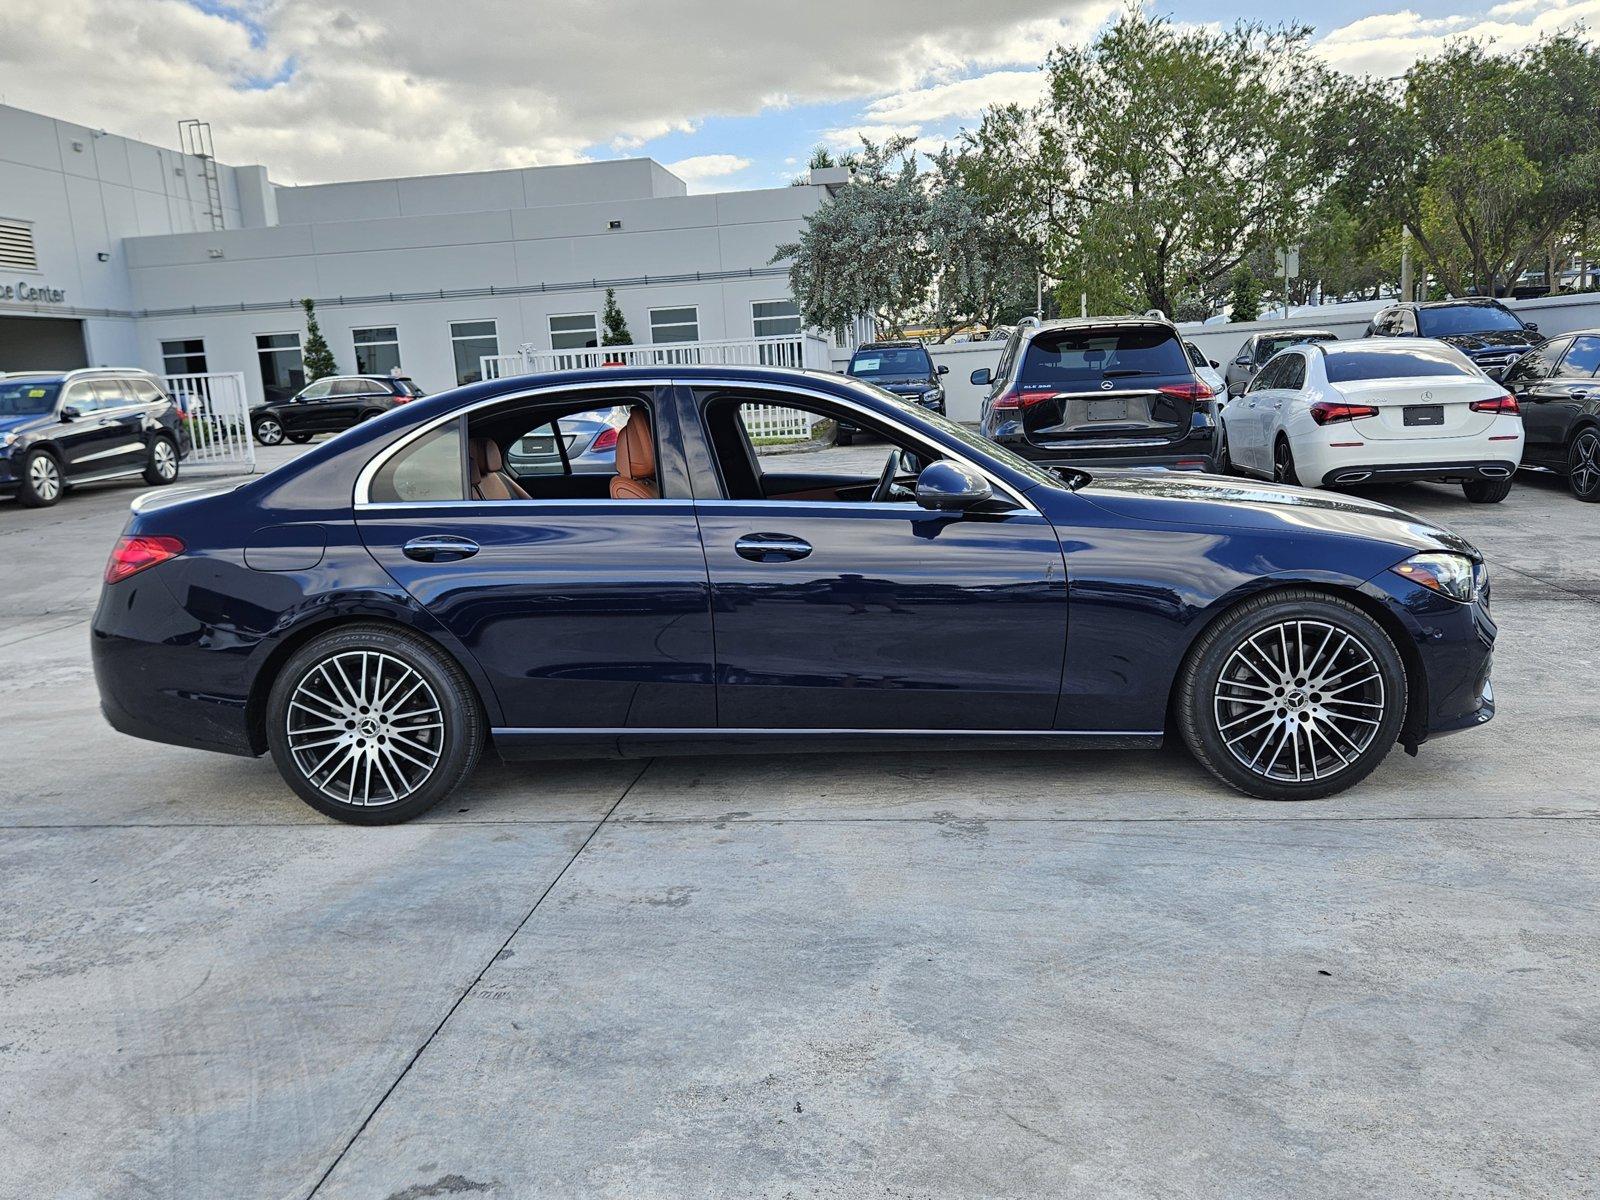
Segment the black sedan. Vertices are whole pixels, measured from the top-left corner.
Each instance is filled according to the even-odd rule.
[[[178,478],[180,461],[190,445],[180,411],[153,375],[136,369],[107,368],[11,374],[0,379],[0,494],[14,494],[23,505],[33,507],[55,505],[66,489],[83,483],[138,477],[150,485],[168,485]]]
[[[138,504],[110,559],[91,644],[103,710],[114,727],[139,737],[243,755],[271,753],[288,784],[318,811],[358,824],[407,820],[449,795],[491,743],[504,758],[783,750],[808,745],[861,748],[965,748],[1018,739],[1068,748],[1156,747],[1174,729],[1215,778],[1254,797],[1313,800],[1365,778],[1393,748],[1484,724],[1495,712],[1489,675],[1494,636],[1483,557],[1463,539],[1379,504],[1266,484],[1135,471],[1049,472],[927,409],[848,378],[757,367],[609,368],[484,382],[396,409],[268,474],[218,492],[156,495]],[[776,406],[856,425],[890,444],[877,474],[795,469],[792,456],[759,458],[745,417]],[[611,478],[570,472],[507,475],[506,450],[530,430],[608,404],[627,408]]]
[[[286,440],[297,443],[307,442],[318,433],[338,432],[424,395],[409,378],[385,375],[361,375],[357,376],[330,376],[314,381],[289,400],[258,405],[251,410],[251,427],[257,441],[264,445],[278,445]]]
[[[1547,469],[1564,475],[1574,497],[1587,502],[1600,501],[1600,329],[1559,336],[1519,359],[1506,374],[1504,384],[1520,405],[1525,435],[1523,466]]]

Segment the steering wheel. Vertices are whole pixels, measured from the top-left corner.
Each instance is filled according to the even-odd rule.
[[[898,448],[890,451],[870,500],[875,503],[881,503],[889,500],[894,489],[896,470],[900,463],[900,452]]]

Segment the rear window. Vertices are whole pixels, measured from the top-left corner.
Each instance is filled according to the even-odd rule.
[[[1336,335],[1329,333],[1297,333],[1293,334],[1266,336],[1261,338],[1257,344],[1256,359],[1258,363],[1264,363],[1279,351],[1293,345],[1333,341],[1337,340]]]
[[[859,350],[851,360],[848,370],[849,375],[868,378],[881,376],[888,377],[926,375],[931,374],[931,359],[925,348],[919,346]]]
[[[1478,373],[1468,360],[1458,352],[1442,346],[1437,348],[1422,347],[1412,348],[1331,350],[1326,353],[1326,371],[1328,380],[1333,383],[1380,379],[1437,376],[1471,376]]]
[[[1036,336],[1028,346],[1019,377],[1022,387],[1053,387],[1108,378],[1151,376],[1189,376],[1190,364],[1175,331],[1161,326],[1135,326],[1126,328],[1047,331]]]

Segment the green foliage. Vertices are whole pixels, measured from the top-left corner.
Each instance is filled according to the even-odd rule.
[[[301,302],[306,317],[307,333],[303,350],[303,367],[307,383],[338,373],[338,366],[334,355],[323,335],[315,315],[314,301],[306,297]]]
[[[1260,319],[1262,294],[1260,285],[1255,275],[1248,266],[1241,264],[1233,272],[1229,297],[1231,322],[1250,322]]]
[[[603,313],[603,327],[601,341],[602,346],[629,345],[633,344],[633,339],[625,318],[616,300],[614,288],[607,287],[605,291],[605,301]]]

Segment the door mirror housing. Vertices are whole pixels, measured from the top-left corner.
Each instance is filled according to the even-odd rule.
[[[979,368],[971,372],[969,380],[972,385],[979,386],[987,386],[991,384],[992,380],[992,372],[990,368]]]
[[[949,374],[949,367],[945,364],[940,364],[937,368],[937,374],[941,376]]]
[[[67,422],[78,419],[82,415],[80,411],[76,406],[70,405],[64,405],[60,411],[60,421]]]
[[[1524,321],[1523,325],[1526,330],[1531,333],[1539,333],[1539,327],[1536,322]]]
[[[1233,365],[1243,367],[1249,367],[1251,364],[1251,357],[1247,350],[1233,360]]]
[[[1207,360],[1209,366],[1213,369],[1217,369],[1220,367],[1220,363],[1216,360]]]
[[[967,511],[990,500],[994,497],[988,480],[971,468],[959,463],[943,460],[928,465],[918,476],[915,494],[917,503],[924,508],[936,511]]]

